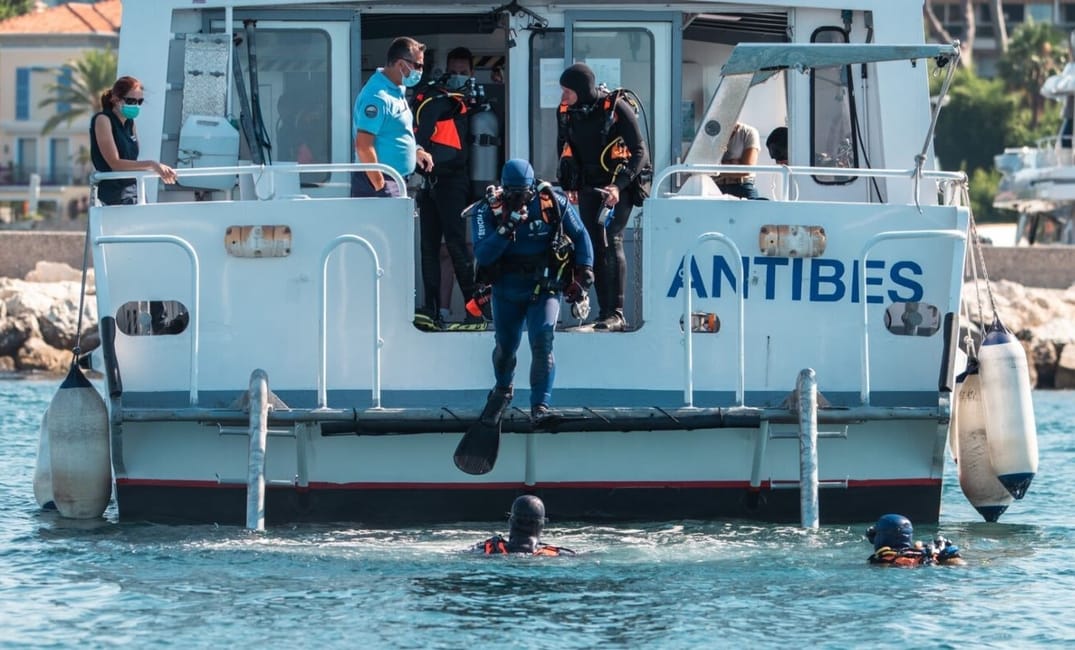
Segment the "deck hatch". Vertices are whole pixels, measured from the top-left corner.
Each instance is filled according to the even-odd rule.
[[[281,225],[234,225],[227,228],[225,238],[225,247],[229,255],[242,258],[265,258],[286,257],[291,253],[291,231],[289,226]]]
[[[826,248],[827,238],[824,228],[819,226],[789,225],[766,224],[759,229],[759,244],[761,252],[765,255],[771,257],[818,257],[824,254]]]

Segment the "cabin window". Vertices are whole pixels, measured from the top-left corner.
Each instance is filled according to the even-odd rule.
[[[121,332],[130,336],[176,335],[186,330],[190,319],[188,310],[181,302],[173,300],[144,300],[126,302],[118,308],[115,316],[117,329]]]
[[[931,304],[922,302],[895,302],[885,310],[884,323],[887,330],[893,334],[901,336],[931,336],[939,330],[941,325],[941,312],[937,307]]]
[[[850,66],[835,66],[811,69],[810,89],[812,121],[811,128],[811,165],[817,167],[858,168],[858,139],[853,127],[854,97],[851,83],[852,71]],[[811,42],[822,43],[848,43],[847,33],[839,27],[821,27],[811,37]],[[814,175],[815,181],[821,184],[834,185],[848,184],[856,179],[854,175]]]
[[[531,161],[537,177],[544,179],[555,179],[559,154],[556,150],[557,132],[557,112],[561,95],[559,76],[565,68],[564,61],[565,38],[563,30],[550,30],[542,32],[535,32],[530,39],[530,96],[536,100],[531,102],[531,139],[530,143]]]
[[[318,29],[258,29],[256,36],[258,75],[261,111],[264,117],[264,127],[272,146],[271,153],[274,162],[327,163],[331,161],[329,105],[330,43],[328,32]],[[329,174],[325,172],[300,174],[300,183],[305,186],[327,181]],[[248,60],[245,48],[239,48],[239,54],[246,83],[249,84]],[[239,156],[248,160],[248,149],[243,141]]]

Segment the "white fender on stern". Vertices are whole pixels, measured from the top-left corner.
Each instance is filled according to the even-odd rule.
[[[1023,498],[1038,468],[1038,445],[1026,354],[1016,337],[996,318],[988,330],[979,350],[980,375],[990,459],[999,480],[1016,500]]]
[[[53,499],[49,441],[47,426],[48,412],[46,408],[39,430],[39,443],[33,479],[33,490],[36,501],[41,508],[55,511],[56,507]]]
[[[1012,502],[1012,496],[1004,485],[1000,483],[990,460],[986,428],[986,418],[983,404],[978,361],[972,357],[967,360],[966,370],[956,377],[956,396],[949,432],[953,454],[958,454],[957,469],[960,487],[968,501],[988,522],[996,522]]]
[[[52,478],[52,492],[56,507],[62,517],[77,519],[89,519],[101,517],[111,497],[111,470],[107,408],[96,388],[87,380],[78,366],[73,363],[71,369],[50,403],[47,420],[49,455]]]

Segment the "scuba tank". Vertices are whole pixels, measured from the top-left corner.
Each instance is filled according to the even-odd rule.
[[[477,86],[477,98],[479,105],[471,116],[470,123],[471,138],[469,162],[473,194],[481,195],[489,184],[498,184],[499,176],[500,143],[501,145],[499,118],[485,101],[483,86]]]

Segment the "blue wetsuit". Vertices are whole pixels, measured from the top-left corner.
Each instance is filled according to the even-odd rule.
[[[497,387],[504,388],[512,385],[516,363],[516,352],[521,341],[523,324],[527,327],[532,356],[530,374],[531,406],[549,405],[555,373],[553,350],[554,331],[559,315],[561,286],[556,286],[536,293],[548,263],[550,245],[555,229],[542,218],[541,196],[537,193],[527,207],[527,220],[518,225],[514,240],[497,233],[497,219],[488,203],[483,202],[477,210],[472,223],[475,261],[482,268],[500,265],[501,273],[493,285],[491,301],[496,344],[492,358]],[[591,241],[575,209],[562,194],[553,192],[553,196],[561,215],[564,231],[574,243],[574,266],[593,266],[593,250]]]

